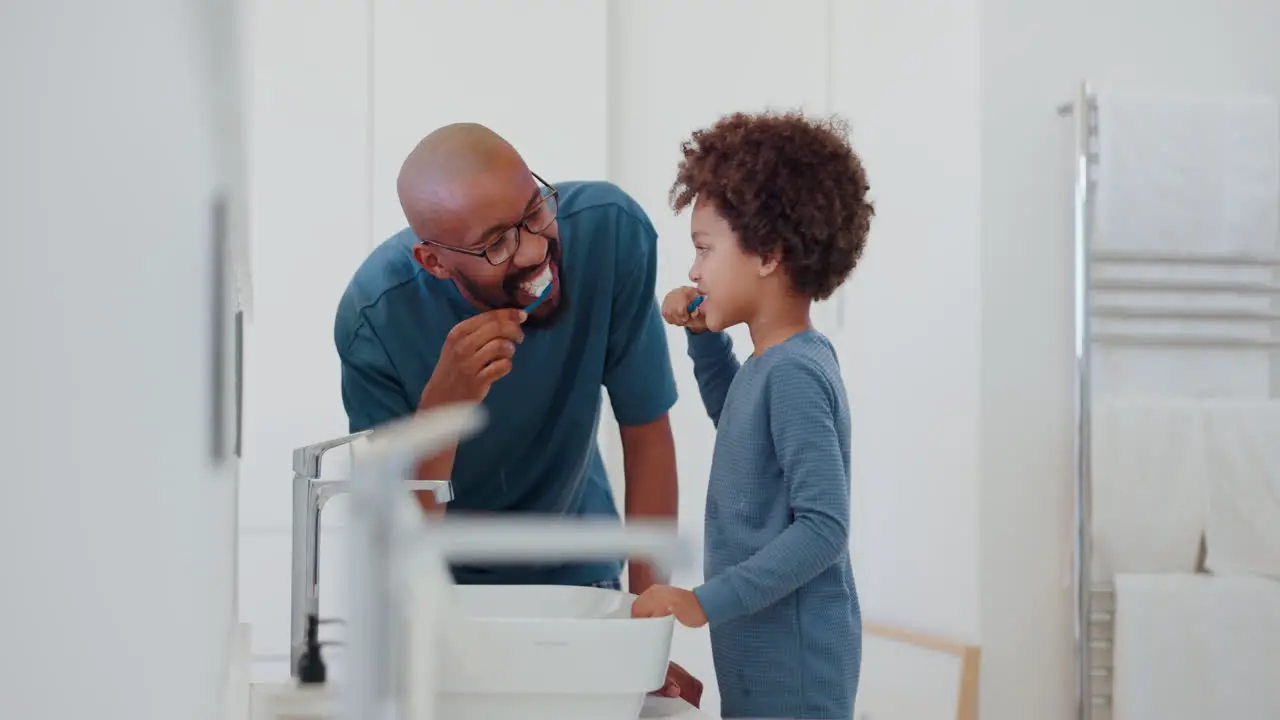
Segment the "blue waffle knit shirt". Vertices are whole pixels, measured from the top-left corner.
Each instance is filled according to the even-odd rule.
[[[836,355],[830,342],[817,330],[807,330],[739,364],[727,334],[711,332],[688,333],[689,351],[702,399],[717,432],[706,506],[704,584],[694,590],[709,620],[712,649],[724,718],[852,719],[861,657],[861,617],[849,555],[850,489],[850,413]]]

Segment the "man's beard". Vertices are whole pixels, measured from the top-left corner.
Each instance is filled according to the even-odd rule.
[[[493,309],[522,308],[527,306],[520,301],[520,284],[535,276],[541,264],[505,278],[500,291],[482,288],[464,273],[454,271],[455,278],[467,291],[473,297]],[[562,284],[558,284],[556,304],[550,308],[545,316],[536,316],[532,314],[526,319],[524,326],[534,328],[548,327],[559,320],[567,304],[567,295]],[[559,240],[547,236],[547,257],[554,266],[562,280],[561,249]]]

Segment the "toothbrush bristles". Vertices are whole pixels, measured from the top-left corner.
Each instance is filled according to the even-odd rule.
[[[538,295],[537,299],[529,305],[524,308],[524,312],[531,313],[545,301],[550,294],[552,287],[552,282],[548,280]]]

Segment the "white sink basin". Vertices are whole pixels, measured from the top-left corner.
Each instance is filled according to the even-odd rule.
[[[552,586],[450,586],[453,599],[441,637],[439,717],[451,720],[637,720],[647,694],[663,686],[670,654],[673,618],[631,619],[630,609],[634,594],[597,588]]]

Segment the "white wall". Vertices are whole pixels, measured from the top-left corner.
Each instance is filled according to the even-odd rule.
[[[215,460],[212,421],[215,403],[230,409],[230,363],[214,364],[213,200],[234,164],[219,156],[234,145],[235,76],[227,71],[229,3],[138,1],[110,3],[8,3],[0,13],[0,97],[5,98],[0,145],[0,231],[8,257],[0,265],[0,299],[7,310],[0,394],[5,420],[0,445],[7,474],[0,514],[0,716],[8,718],[100,718],[221,720],[230,635],[235,621],[235,469],[228,432]],[[226,371],[223,395],[213,391],[215,369]]]
[[[253,316],[246,330],[244,446],[241,495],[240,598],[242,619],[252,624],[255,672],[262,677],[287,675],[291,490],[289,461],[291,449],[347,433],[338,387],[338,364],[332,341],[333,312],[350,274],[367,253],[369,244],[369,76],[368,11],[364,3],[314,3],[301,0],[250,1],[246,20],[248,167],[251,201],[249,221],[255,294]],[[334,539],[326,549],[328,562],[342,557]]]
[[[1071,185],[1069,121],[1056,117],[1054,106],[1073,98],[1077,82],[1089,78],[1101,91],[1143,91],[1209,95],[1254,94],[1280,97],[1280,5],[1264,0],[1218,3],[1203,0],[1090,2],[986,0],[982,7],[982,155],[981,341],[982,345],[981,626],[984,657],[981,713],[987,720],[1070,717],[1072,698],[1070,592],[1064,585],[1070,528],[1071,402],[1070,207]]]
[[[980,350],[977,337],[979,272],[978,31],[977,0],[904,3],[876,0],[837,5],[833,23],[840,37],[833,60],[837,110],[852,118],[855,146],[864,158],[877,210],[865,258],[851,286],[849,352],[856,360],[847,373],[853,407],[855,485],[861,486],[861,533],[856,568],[866,616],[911,628],[949,635],[966,642],[978,642],[978,386]]]

